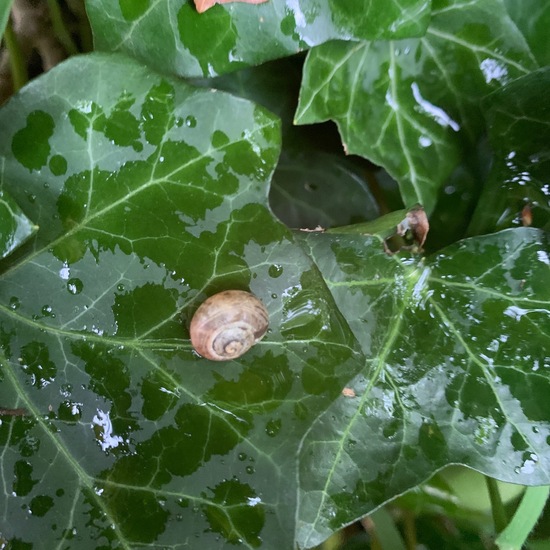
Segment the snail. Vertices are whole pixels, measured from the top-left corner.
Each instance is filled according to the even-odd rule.
[[[230,360],[240,357],[265,335],[269,323],[267,310],[261,301],[255,296],[248,292],[237,290],[227,290],[214,295],[207,299],[196,311],[191,321],[190,328],[191,343],[196,351],[205,358],[216,361],[223,361]]]

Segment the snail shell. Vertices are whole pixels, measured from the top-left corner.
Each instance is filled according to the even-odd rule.
[[[227,290],[214,295],[207,299],[196,311],[191,321],[190,328],[191,343],[196,351],[202,356],[210,360],[219,361],[231,360],[239,357],[245,353],[266,334],[269,322],[267,309],[257,297],[247,292],[238,290]]]

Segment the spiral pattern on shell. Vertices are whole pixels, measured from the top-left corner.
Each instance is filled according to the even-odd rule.
[[[256,297],[248,292],[237,290],[227,290],[214,295],[207,299],[197,310],[192,319],[190,327],[191,342],[194,348],[201,356],[214,361],[223,361],[230,360],[240,357],[265,335],[269,323],[267,310],[261,301]]]

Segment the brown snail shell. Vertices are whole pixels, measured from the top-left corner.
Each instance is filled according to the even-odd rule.
[[[207,299],[196,311],[191,321],[190,328],[191,343],[196,351],[205,358],[216,361],[223,361],[230,360],[240,357],[265,335],[269,324],[268,313],[262,302],[256,297],[248,292],[237,290],[227,290],[214,295]]]

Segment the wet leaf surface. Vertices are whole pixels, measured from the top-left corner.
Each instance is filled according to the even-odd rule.
[[[35,237],[2,261],[0,293],[0,404],[3,410],[25,410],[25,415],[4,414],[0,426],[3,539],[45,547],[80,548],[91,541],[102,548],[169,547],[244,548],[303,547],[317,543],[333,530],[424,479],[449,462],[461,462],[516,483],[549,483],[548,333],[550,279],[547,235],[535,229],[521,229],[465,241],[426,259],[384,253],[381,236],[291,233],[268,209],[268,188],[280,151],[280,123],[274,115],[248,101],[158,75],[122,56],[96,54],[69,60],[26,88],[0,111],[0,154],[7,155],[1,178],[16,201],[40,229]],[[249,290],[262,299],[270,314],[270,332],[242,359],[222,365],[199,358],[189,345],[189,318],[206,296],[228,288]],[[22,139],[31,126],[35,141]]]
[[[429,22],[431,0],[404,0],[400,2],[384,0],[349,0],[344,3],[331,0],[272,0],[256,6],[238,3],[215,6],[202,14],[198,13],[192,3],[181,0],[158,2],[150,0],[88,0],[87,7],[95,39],[96,48],[111,51],[123,51],[163,71],[186,76],[212,76],[299,52],[332,39],[357,39],[400,38],[421,35]],[[149,47],[154,36],[155,48]]]
[[[0,258],[4,258],[30,238],[36,231],[39,228],[31,222],[27,217],[16,202],[7,191],[3,189],[4,185],[0,184]],[[4,159],[0,159],[0,165],[4,163]],[[31,196],[30,200],[37,198]]]
[[[365,181],[364,173],[347,159],[320,152],[310,152],[299,155],[282,155],[273,179],[270,195],[270,205],[276,215],[289,227],[315,229],[318,225],[324,228],[348,225],[376,218],[378,214],[378,206]]]
[[[550,5],[545,2],[541,2],[537,0],[526,0],[519,3],[512,0],[503,0],[509,14],[523,34],[537,60],[541,66],[550,64],[550,35],[547,31],[550,21]]]
[[[430,24],[423,38],[395,41],[330,42],[311,50],[306,61],[299,106],[295,118],[300,125],[332,119],[337,123],[347,152],[361,155],[382,166],[398,181],[406,207],[421,202],[428,212],[432,211],[440,188],[467,150],[466,145],[476,141],[482,128],[480,106],[481,98],[513,79],[526,74],[538,66],[523,37],[499,1],[470,2],[465,0],[443,0],[434,5]]]
[[[418,483],[419,479],[450,462],[461,462],[499,479],[526,484],[548,484],[550,480],[549,426],[550,410],[548,402],[550,355],[550,286],[550,243],[547,233],[531,229],[518,229],[460,242],[425,260],[407,260],[380,252],[379,239],[356,236],[343,239],[331,234],[309,233],[300,235],[318,266],[341,311],[356,311],[356,316],[347,320],[367,359],[364,370],[346,385],[354,391],[355,398],[341,396],[313,423],[300,448],[300,490],[297,537],[303,548],[318,544],[335,529]]]
[[[481,234],[509,227],[528,225],[550,229],[550,185],[548,177],[550,169],[550,106],[546,93],[550,85],[550,69],[544,68],[511,83],[488,97],[484,103],[484,110],[488,123],[489,135],[494,155],[492,170],[469,228],[470,234]]]

